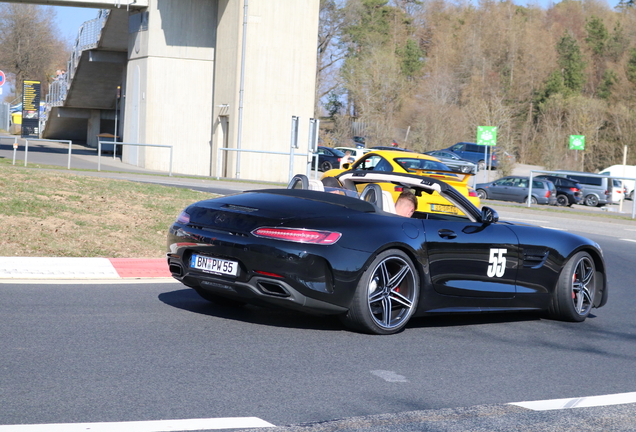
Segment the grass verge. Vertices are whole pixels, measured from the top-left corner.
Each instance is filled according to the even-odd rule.
[[[75,175],[61,171],[57,172],[0,164],[0,225],[3,233],[0,237],[0,254],[4,256],[79,257],[159,258],[165,256],[166,233],[169,226],[182,209],[193,202],[213,197],[214,195],[187,189]]]

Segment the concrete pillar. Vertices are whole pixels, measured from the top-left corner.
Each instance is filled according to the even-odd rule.
[[[100,110],[90,110],[90,116],[88,120],[87,135],[86,141],[88,146],[93,148],[97,148],[98,144],[97,136],[100,132],[101,115]]]

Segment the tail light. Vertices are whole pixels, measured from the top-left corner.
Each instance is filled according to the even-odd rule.
[[[569,188],[571,192],[575,193],[581,191],[578,188],[572,187],[570,188]]]
[[[478,197],[477,193],[473,190],[472,189],[468,191],[468,196],[471,197]]]
[[[263,227],[253,230],[252,234],[257,237],[268,238],[299,243],[307,243],[325,245],[335,244],[341,236],[341,233],[328,231],[311,230],[292,228]]]
[[[551,195],[551,191],[548,190],[545,195],[545,198],[549,198]]]
[[[186,225],[187,224],[188,224],[190,220],[190,216],[187,212],[183,211],[176,219],[177,223]]]
[[[404,188],[401,186],[394,186],[394,191],[397,192],[403,192]]]

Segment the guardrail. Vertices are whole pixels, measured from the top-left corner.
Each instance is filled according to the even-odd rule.
[[[17,148],[18,148],[17,136],[14,136],[13,139],[13,158],[12,165],[15,165]],[[0,136],[0,140],[7,139],[11,139],[11,137],[8,137]]]
[[[221,177],[220,174],[222,170],[222,161],[223,163],[222,151],[230,152],[231,151],[237,152],[269,154],[284,155],[289,156],[290,160],[289,167],[289,181],[294,175],[294,156],[308,156],[308,153],[295,153],[293,146],[289,152],[272,151],[262,150],[236,149],[238,148],[224,148],[222,147],[217,149],[217,165],[216,178],[218,181]],[[309,177],[310,168],[308,163],[307,172],[307,176]],[[317,170],[317,161],[316,163],[316,172]],[[237,176],[237,179],[241,178]]]
[[[536,170],[531,170],[530,174],[527,207],[531,207],[532,187],[532,181],[535,173],[555,175],[584,175],[587,177],[604,178],[622,180],[630,180],[636,182],[636,178],[620,177],[604,175],[588,173],[584,173],[571,171],[558,171]],[[632,200],[632,210],[631,217],[632,219],[636,218],[636,196]]]
[[[24,165],[26,168],[28,161],[28,155],[29,141],[51,142],[60,143],[68,143],[68,160],[67,169],[71,170],[71,162],[72,144],[72,140],[63,140],[41,139],[34,139],[25,139],[25,150]],[[17,144],[17,136],[14,146],[14,165],[15,163],[15,152],[17,148],[15,144]]]
[[[134,143],[128,143],[108,141],[103,141],[99,140],[98,143],[98,171],[101,171],[101,152],[102,144],[113,145],[113,158],[115,158],[116,153],[117,145],[124,145],[144,147],[153,147],[170,148],[169,176],[172,176],[173,154],[173,145],[142,144]]]

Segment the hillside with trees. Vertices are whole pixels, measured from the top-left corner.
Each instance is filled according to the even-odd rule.
[[[518,162],[541,165],[549,169],[568,169],[594,171],[622,161],[623,147],[628,146],[628,164],[636,164],[636,8],[632,0],[621,2],[615,10],[599,0],[564,0],[547,8],[517,5],[510,1],[481,0],[477,3],[443,0],[322,0],[317,73],[317,110],[332,127],[324,142],[344,142],[357,132],[365,135],[372,145],[387,145],[393,140],[410,149],[425,151],[447,147],[459,141],[475,141],[477,126],[498,126],[498,145],[516,156]],[[585,152],[568,150],[570,135],[586,135]]]

